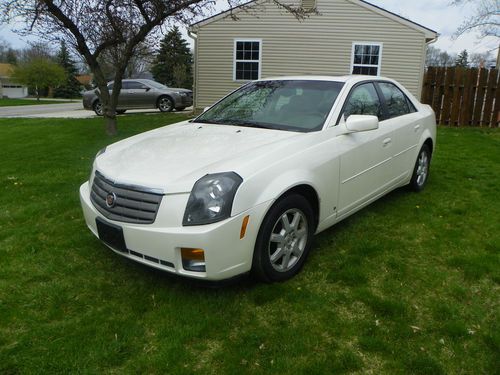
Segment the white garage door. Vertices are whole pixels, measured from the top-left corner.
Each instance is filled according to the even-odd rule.
[[[2,92],[3,90],[3,96],[7,96],[9,98],[22,98],[27,96],[27,89],[24,87],[6,87],[4,86]]]

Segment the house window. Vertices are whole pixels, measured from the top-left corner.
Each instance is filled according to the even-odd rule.
[[[234,49],[234,80],[255,80],[260,78],[261,64],[261,56],[262,52],[261,48],[262,44],[261,40],[235,40]]]
[[[368,43],[354,42],[352,49],[352,56],[351,73],[356,74],[371,75],[376,76],[380,75],[381,64],[382,54],[382,43]]]

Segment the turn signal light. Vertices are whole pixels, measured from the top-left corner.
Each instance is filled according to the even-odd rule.
[[[181,248],[181,255],[183,267],[185,270],[199,272],[204,272],[206,271],[204,251],[203,249],[189,248]]]
[[[243,239],[245,236],[249,220],[249,215],[248,215],[244,217],[241,228],[240,233],[240,239]]]

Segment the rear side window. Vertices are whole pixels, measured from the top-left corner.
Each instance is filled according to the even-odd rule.
[[[408,114],[409,113],[414,112],[414,108],[410,107],[408,100],[402,91],[398,87],[391,83],[385,82],[380,82],[378,84],[385,100],[387,111],[387,117],[388,119]]]
[[[124,82],[125,87],[123,88],[130,89],[145,89],[146,87],[143,83],[135,81],[127,81],[129,82]]]
[[[381,119],[381,104],[373,83],[365,83],[354,88],[347,101],[344,111],[344,118],[347,119],[351,115],[373,115]]]

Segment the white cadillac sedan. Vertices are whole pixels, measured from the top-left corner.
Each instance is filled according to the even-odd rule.
[[[311,247],[312,237],[396,188],[407,185],[418,192],[426,185],[436,134],[435,116],[431,108],[415,99],[404,87],[390,79],[369,76],[315,77],[308,76],[267,79],[249,83],[225,97],[195,119],[156,129],[115,143],[100,151],[95,158],[90,180],[80,187],[80,197],[86,222],[91,231],[116,253],[146,265],[187,277],[210,280],[228,279],[251,271],[263,281],[282,281],[294,276],[303,266]]]

